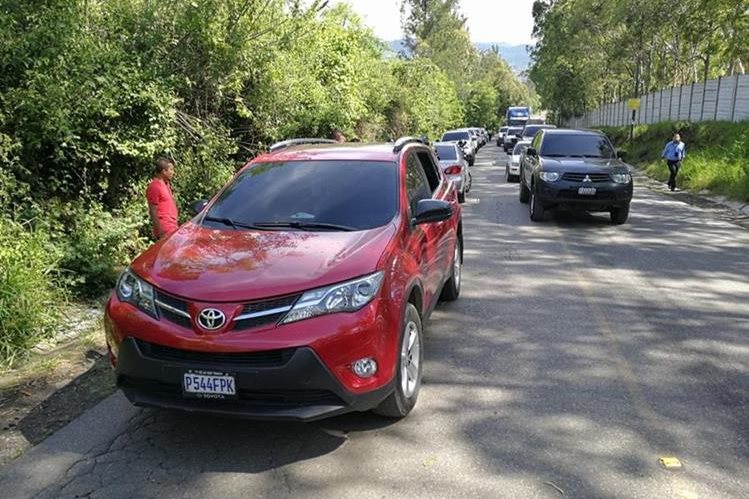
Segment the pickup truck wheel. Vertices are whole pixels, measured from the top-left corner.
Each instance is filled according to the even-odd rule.
[[[519,199],[521,203],[526,203],[529,201],[530,195],[530,191],[525,185],[521,177],[519,181]]]
[[[613,224],[619,225],[623,224],[627,221],[629,213],[630,208],[629,204],[622,207],[612,209],[610,212],[611,220]]]
[[[530,193],[530,204],[529,209],[530,213],[530,217],[532,221],[537,222],[543,221],[545,213],[545,209],[541,202],[539,201],[534,188]]]
[[[416,403],[421,383],[423,354],[422,347],[422,323],[417,310],[413,304],[407,303],[399,344],[399,349],[396,370],[394,391],[372,411],[377,414],[388,417],[397,418],[403,418],[412,410]]]

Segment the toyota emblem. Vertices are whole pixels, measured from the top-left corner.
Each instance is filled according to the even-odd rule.
[[[214,308],[207,308],[200,311],[198,318],[198,322],[201,327],[207,330],[215,330],[221,328],[225,324],[226,318],[223,312]]]

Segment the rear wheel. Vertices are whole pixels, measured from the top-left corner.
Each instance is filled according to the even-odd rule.
[[[468,162],[469,166],[473,166],[475,162],[475,159],[472,155],[468,160]]]
[[[377,414],[388,417],[399,418],[405,417],[415,406],[421,383],[423,352],[422,351],[422,323],[417,310],[413,304],[409,303],[406,306],[405,316],[399,343],[399,352],[396,370],[394,391],[372,411]]]
[[[530,217],[532,221],[537,222],[543,221],[545,213],[545,209],[536,194],[536,189],[532,187],[530,194],[530,204],[529,209],[530,213]]]
[[[445,301],[455,301],[459,296],[462,277],[462,242],[459,238],[456,243],[451,273],[451,276],[445,284],[442,290],[440,298]]]
[[[458,192],[458,202],[462,204],[463,202],[464,204],[466,199],[465,192]]]
[[[519,190],[519,199],[521,203],[527,203],[529,200],[530,196],[530,192],[529,190],[525,185],[522,179],[522,173],[521,171]]]
[[[618,225],[623,224],[627,221],[629,213],[630,207],[631,206],[627,205],[626,206],[615,208],[610,211],[610,214],[612,223]]]

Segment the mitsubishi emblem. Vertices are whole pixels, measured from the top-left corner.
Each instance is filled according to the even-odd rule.
[[[592,182],[592,181],[589,175],[586,175],[584,179],[583,178],[583,182]]]

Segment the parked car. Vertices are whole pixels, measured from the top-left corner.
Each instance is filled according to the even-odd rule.
[[[523,127],[516,127],[510,126],[507,130],[506,134],[503,141],[503,148],[505,153],[508,153],[513,150],[514,147],[523,131]]]
[[[504,126],[499,129],[497,137],[496,142],[497,147],[501,147],[503,146],[504,138],[507,132],[508,128],[507,126]]]
[[[465,158],[462,150],[456,143],[443,143],[439,142],[434,144],[435,151],[439,161],[439,165],[442,169],[443,173],[454,183],[458,191],[458,199],[460,203],[465,203],[466,194],[471,190],[472,178],[467,160]]]
[[[561,208],[582,210],[592,212],[609,212],[613,224],[623,224],[627,221],[633,192],[633,183],[629,168],[621,159],[622,154],[616,152],[609,140],[603,133],[595,131],[560,129],[542,129],[535,136],[522,158],[520,176],[520,201],[524,203],[530,202],[530,216],[532,221],[542,221],[547,210]]]
[[[468,162],[469,166],[473,166],[475,161],[475,155],[477,151],[477,146],[470,132],[464,128],[459,130],[453,130],[445,132],[442,136],[440,142],[449,142],[458,144],[463,150],[465,158]]]
[[[541,124],[526,124],[519,136],[518,141],[531,141],[539,130],[546,129],[552,129],[557,127],[555,125]]]
[[[121,275],[106,305],[105,326],[107,343],[118,386],[134,405],[262,419],[314,420],[347,412],[371,410],[390,417],[405,417],[416,404],[422,377],[423,325],[439,299],[457,300],[461,287],[463,247],[461,213],[454,184],[438,168],[433,151],[418,139],[408,138],[392,144],[353,146],[320,139],[291,140],[277,145],[245,166],[212,200],[199,203],[197,216],[141,254]]]
[[[521,141],[516,144],[506,163],[505,176],[507,182],[514,182],[519,179],[521,155],[523,154],[531,142],[529,141]]]
[[[475,127],[472,127],[467,129],[476,143],[476,149],[479,149],[485,145],[485,140],[479,129]]]

